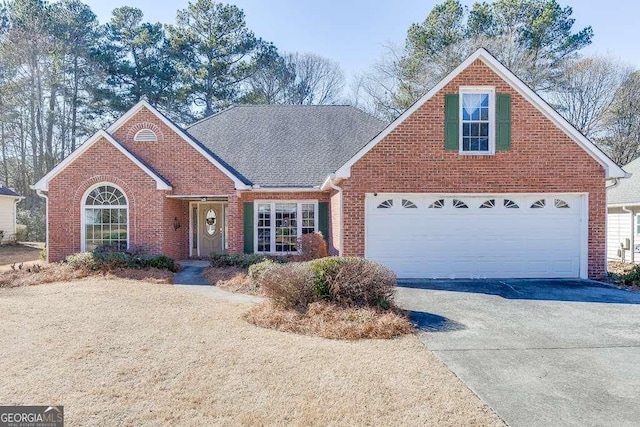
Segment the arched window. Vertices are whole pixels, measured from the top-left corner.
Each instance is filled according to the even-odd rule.
[[[100,184],[90,190],[83,199],[82,214],[83,240],[81,250],[87,252],[100,248],[106,248],[125,251],[128,246],[128,205],[127,198],[121,190],[110,184]]]
[[[156,135],[152,130],[148,129],[142,129],[135,134],[134,139],[135,142],[157,142],[158,140],[157,136]]]

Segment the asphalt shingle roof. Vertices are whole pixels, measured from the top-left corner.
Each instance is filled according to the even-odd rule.
[[[19,197],[19,195],[10,189],[1,185],[0,186],[0,196],[8,196]]]
[[[640,158],[639,158],[623,166],[623,170],[633,175],[629,178],[623,179],[620,180],[618,185],[608,190],[607,191],[607,204],[640,204]]]
[[[263,105],[259,106],[236,106],[198,122],[187,128],[186,132],[214,153],[253,184],[263,187],[311,187],[320,185],[329,174],[334,172],[385,127],[385,123],[354,107],[348,106],[300,106]]]

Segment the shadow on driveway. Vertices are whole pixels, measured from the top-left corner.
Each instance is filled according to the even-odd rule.
[[[408,311],[410,318],[410,320],[416,327],[422,331],[431,332],[444,332],[462,330],[467,328],[462,324],[452,320],[446,317],[430,313],[414,311]]]
[[[398,287],[406,288],[483,294],[494,295],[507,299],[542,300],[624,304],[640,304],[640,293],[618,288],[599,282],[587,280],[539,279],[410,279],[398,279]]]

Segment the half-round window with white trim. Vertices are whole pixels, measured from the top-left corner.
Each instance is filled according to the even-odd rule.
[[[125,251],[128,246],[128,201],[121,189],[109,184],[100,184],[90,190],[84,197],[82,209],[82,231],[83,237],[82,250],[86,252],[103,249]]]
[[[158,140],[157,136],[152,130],[148,129],[142,129],[135,134],[134,139],[135,142],[157,142]]]

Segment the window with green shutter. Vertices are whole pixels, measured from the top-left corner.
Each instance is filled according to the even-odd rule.
[[[328,231],[328,203],[314,200],[290,201],[281,201],[263,200],[251,205],[251,229],[250,234],[252,251],[255,239],[256,253],[287,254],[298,252],[298,238],[304,234],[321,231],[326,238]],[[245,251],[248,246],[247,217],[245,213]]]
[[[458,152],[465,155],[482,155],[493,154],[498,150],[510,150],[511,141],[511,99],[509,94],[500,94],[496,95],[494,87],[461,87],[458,94],[445,94],[445,150]]]

